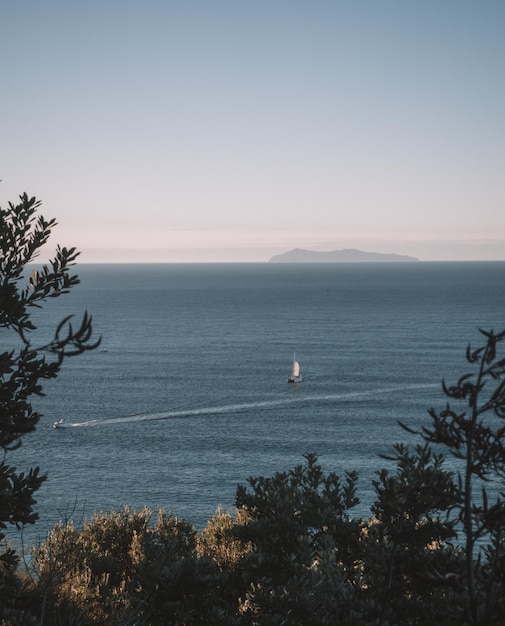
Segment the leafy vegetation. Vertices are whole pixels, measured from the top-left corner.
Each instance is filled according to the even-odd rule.
[[[505,624],[505,506],[502,480],[505,472],[505,358],[499,355],[505,332],[482,331],[483,345],[466,352],[470,370],[453,385],[442,384],[449,401],[441,410],[429,409],[429,423],[418,430],[403,426],[420,439],[414,448],[397,442],[373,481],[375,496],[369,520],[352,514],[358,502],[356,472],[348,471],[343,478],[323,470],[314,453],[307,453],[302,464],[269,477],[251,477],[237,489],[235,514],[219,509],[200,533],[190,523],[160,511],[156,514],[148,509],[98,513],[77,529],[69,522],[56,526],[41,546],[35,547],[29,569],[21,572],[15,552],[6,546],[0,554],[0,624],[14,626],[18,624],[139,625],[195,624],[397,626],[484,626]],[[44,478],[36,467],[25,476],[6,464],[5,455],[20,445],[22,435],[34,429],[40,417],[30,409],[29,395],[42,393],[40,380],[56,376],[65,357],[93,348],[90,319],[86,315],[79,329],[73,330],[67,318],[56,330],[54,341],[35,349],[28,338],[34,330],[28,309],[75,286],[77,278],[68,276],[68,266],[76,258],[75,250],[58,249],[56,260],[31,278],[25,291],[17,289],[24,269],[55,223],[33,217],[39,203],[22,195],[20,205],[1,212],[1,296],[0,327],[15,331],[21,347],[0,354],[0,441],[5,453],[0,469],[0,539],[7,524],[21,525],[35,522],[34,494]]]
[[[56,377],[65,359],[96,347],[99,343],[91,340],[92,330],[91,319],[86,313],[77,329],[73,327],[70,318],[65,319],[57,326],[52,341],[37,345],[34,338],[37,329],[32,319],[31,311],[47,300],[65,294],[79,282],[78,277],[69,273],[78,254],[76,250],[58,247],[54,259],[39,271],[34,271],[24,284],[27,265],[35,259],[40,249],[47,241],[55,222],[36,215],[41,203],[24,194],[17,205],[9,203],[8,209],[0,209],[0,327],[5,348],[0,354],[0,446],[4,452],[0,464],[0,615],[8,609],[14,611],[26,601],[19,599],[23,591],[21,581],[14,574],[19,558],[11,546],[5,544],[5,529],[9,526],[20,528],[26,524],[33,524],[37,518],[34,495],[46,477],[35,466],[26,473],[17,471],[7,460],[8,454],[20,447],[22,436],[34,430],[41,417],[31,408],[30,397],[43,394],[41,381]]]

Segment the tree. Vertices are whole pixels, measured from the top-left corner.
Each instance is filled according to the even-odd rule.
[[[53,339],[38,346],[34,339],[37,328],[32,319],[33,308],[40,308],[48,298],[54,298],[66,293],[80,282],[78,277],[69,273],[79,253],[73,248],[57,248],[55,258],[28,276],[28,265],[36,258],[41,248],[48,240],[56,221],[37,214],[41,203],[23,193],[18,204],[9,203],[6,209],[0,209],[0,326],[4,348],[0,355],[0,446],[4,452],[0,464],[0,607],[15,604],[18,591],[14,574],[19,557],[11,547],[5,545],[5,530],[10,524],[19,529],[26,524],[33,524],[37,518],[34,495],[46,477],[40,473],[39,467],[32,468],[25,474],[7,463],[7,455],[20,447],[22,436],[35,429],[41,415],[32,408],[30,397],[43,395],[42,381],[56,377],[65,359],[97,347],[100,340],[92,341],[92,318],[85,312],[79,326],[74,328],[68,316],[56,327]]]
[[[307,453],[305,457],[306,463],[286,472],[277,473],[271,478],[260,477],[248,479],[249,487],[238,485],[236,499],[237,509],[246,512],[245,522],[236,526],[235,533],[242,541],[250,544],[252,549],[243,556],[241,566],[248,588],[240,609],[246,623],[331,625],[342,621],[344,615],[350,613],[355,599],[354,590],[359,573],[361,521],[350,518],[349,512],[359,501],[356,495],[357,472],[346,472],[345,481],[333,472],[325,474],[314,453]],[[356,615],[356,621],[347,624],[362,623]]]
[[[378,478],[373,483],[377,497],[371,509],[374,516],[369,522],[365,536],[362,600],[373,625],[396,624],[408,625],[436,624],[440,626],[459,623],[459,613],[454,620],[455,607],[459,608],[464,600],[461,587],[453,577],[444,578],[439,572],[461,570],[461,554],[449,542],[456,537],[455,522],[449,516],[454,501],[455,487],[452,472],[444,470],[444,455],[434,454],[429,444],[417,445],[412,452],[405,444],[394,444],[392,453],[383,457],[396,463],[395,472],[384,469],[377,471]]]
[[[466,359],[476,371],[461,376],[455,385],[449,386],[443,381],[443,391],[453,402],[440,411],[430,408],[431,426],[422,428],[421,433],[426,442],[443,446],[458,460],[460,468],[456,476],[453,502],[448,507],[462,530],[465,553],[465,569],[462,575],[467,599],[463,619],[474,626],[505,623],[505,579],[504,575],[505,553],[505,493],[495,488],[496,494],[492,502],[489,487],[491,481],[502,481],[505,475],[505,357],[498,358],[499,345],[505,338],[505,331],[496,334],[492,331],[479,331],[486,339],[486,343],[477,349],[467,348]]]

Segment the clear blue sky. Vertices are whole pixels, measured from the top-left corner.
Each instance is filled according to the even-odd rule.
[[[23,191],[42,199],[45,217],[56,217],[59,224],[51,241],[83,250],[81,262],[107,260],[214,261],[265,261],[274,254],[296,247],[325,250],[357,247],[364,250],[410,254],[425,259],[505,259],[505,0],[87,0],[82,2],[46,0],[16,0],[0,4],[1,101],[0,206],[15,200]]]

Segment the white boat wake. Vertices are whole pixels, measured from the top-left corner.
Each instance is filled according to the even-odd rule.
[[[207,415],[222,415],[232,413],[239,413],[257,409],[272,409],[279,406],[285,406],[291,404],[309,404],[315,402],[332,402],[371,398],[379,394],[393,393],[401,390],[424,389],[439,387],[439,384],[414,384],[359,391],[330,394],[300,395],[288,396],[278,399],[222,405],[189,409],[166,411],[110,418],[89,420],[81,422],[68,422],[61,420],[52,424],[56,429],[62,429],[108,425],[158,420],[197,417]]]

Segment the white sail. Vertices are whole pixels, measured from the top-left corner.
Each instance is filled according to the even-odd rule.
[[[292,374],[294,378],[299,377],[300,375],[300,365],[298,361],[296,359],[293,364],[293,372]]]
[[[291,376],[288,378],[288,382],[292,383],[296,382],[300,382],[302,381],[301,370],[300,365],[296,358],[296,353],[293,358],[293,363]]]

